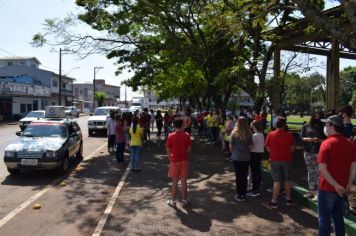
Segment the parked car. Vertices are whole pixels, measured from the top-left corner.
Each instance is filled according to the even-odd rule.
[[[19,125],[22,132],[25,128],[26,128],[26,126],[32,122],[32,121],[44,118],[45,116],[45,110],[35,110],[30,112],[23,118],[19,121]]]
[[[23,130],[16,133],[19,137],[17,141],[8,145],[5,149],[4,158],[4,162],[10,174],[17,174],[23,169],[57,169],[63,172],[67,172],[71,166],[71,159],[75,157],[81,160],[83,153],[83,143],[82,132],[77,122],[73,119],[65,118],[64,106],[61,114],[57,117],[53,116],[59,106],[55,108],[57,109],[51,108],[51,118],[47,118],[33,121]]]
[[[69,107],[65,107],[65,112],[66,116],[70,116],[79,118],[79,113],[80,113],[76,107],[74,106],[67,106]]]
[[[91,136],[95,133],[93,132],[106,132],[107,129],[106,124],[108,115],[111,110],[115,110],[119,113],[120,113],[120,109],[118,107],[112,106],[102,106],[104,107],[100,107],[96,108],[94,112],[88,120],[88,132],[89,136]]]

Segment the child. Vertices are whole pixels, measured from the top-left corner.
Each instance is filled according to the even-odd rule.
[[[188,166],[188,154],[190,153],[191,147],[192,142],[188,133],[184,132],[183,127],[183,121],[181,118],[177,118],[173,121],[175,132],[171,133],[168,137],[166,144],[167,153],[170,161],[169,171],[169,175],[172,179],[172,190],[171,188],[172,197],[166,203],[171,207],[176,207],[176,196],[178,181],[180,178],[182,187],[182,203],[184,207],[189,204],[187,197],[187,188]]]

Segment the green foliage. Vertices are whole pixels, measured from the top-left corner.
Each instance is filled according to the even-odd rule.
[[[351,66],[344,68],[340,73],[340,104],[341,106],[348,105],[352,105],[356,101],[355,97],[356,85],[356,67],[352,67]]]
[[[107,94],[104,92],[95,92],[95,98],[97,101],[99,107],[103,106],[104,102],[107,98]]]

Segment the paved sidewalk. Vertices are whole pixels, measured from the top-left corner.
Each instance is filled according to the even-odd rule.
[[[209,145],[203,140],[198,139],[193,142],[191,157],[190,176],[188,184],[188,195],[192,201],[191,207],[183,208],[178,202],[177,209],[170,208],[165,204],[170,195],[170,187],[167,175],[168,169],[168,160],[166,155],[163,141],[155,141],[145,144],[142,155],[142,172],[138,173],[132,172],[128,176],[101,235],[241,235],[317,235],[317,216],[310,210],[297,205],[287,207],[283,198],[281,196],[278,209],[268,209],[267,204],[272,194],[265,190],[273,185],[265,179],[262,185],[262,195],[258,197],[250,197],[247,202],[236,202],[233,198],[235,191],[234,171],[231,162],[221,154],[217,146]]]

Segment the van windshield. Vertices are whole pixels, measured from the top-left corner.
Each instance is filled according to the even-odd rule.
[[[110,109],[106,108],[97,108],[94,113],[95,116],[106,116],[110,111]]]

